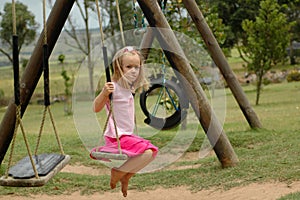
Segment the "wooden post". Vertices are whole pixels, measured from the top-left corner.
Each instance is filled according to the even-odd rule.
[[[26,67],[20,82],[20,100],[22,105],[21,110],[22,115],[23,115],[39,80],[43,70],[42,64],[43,56],[43,51],[44,37],[42,32],[39,38],[38,42]],[[76,0],[57,0],[48,18],[47,25],[48,51],[50,57],[51,53],[59,36],[67,18],[75,1]],[[16,109],[13,99],[11,101],[1,123],[0,130],[0,164],[1,164],[8,149],[11,142],[14,131],[14,128],[16,120]]]
[[[262,124],[261,124],[259,119],[255,112],[252,108],[248,100],[239,83],[229,65],[218,43],[209,27],[204,18],[195,0],[182,0],[185,6],[193,20],[198,30],[206,44],[211,56],[215,63],[219,68],[223,76],[232,92],[242,111],[251,128],[262,128]]]
[[[238,163],[238,159],[222,127],[210,106],[209,102],[196,77],[178,42],[174,33],[171,29],[156,0],[138,0],[138,2],[150,25],[150,26],[159,28],[154,33],[164,51],[165,54],[172,67],[185,77],[183,78],[185,79],[179,78],[186,94],[189,98],[189,100],[199,120],[211,143],[218,158],[221,163],[222,167],[234,166]]]

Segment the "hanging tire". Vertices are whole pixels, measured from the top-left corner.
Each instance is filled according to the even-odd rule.
[[[146,117],[144,122],[154,128],[161,130],[167,130],[175,127],[179,125],[186,117],[187,113],[186,109],[189,107],[189,103],[183,92],[177,83],[176,79],[169,80],[165,80],[165,83],[163,83],[163,79],[156,79],[151,81],[151,86],[148,90],[141,93],[140,98],[140,105],[142,110]],[[158,116],[149,112],[151,105],[147,102],[147,99],[157,95],[157,91],[162,89],[166,89],[169,93],[168,92],[169,98],[171,94],[173,99],[167,99],[165,98],[163,102],[156,102],[156,106],[158,106],[157,103],[165,105],[165,110],[169,110],[170,114],[166,116]],[[176,108],[174,111],[172,108],[176,102]],[[152,101],[153,103],[153,98]]]

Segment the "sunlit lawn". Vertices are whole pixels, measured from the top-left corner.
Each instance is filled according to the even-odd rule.
[[[251,130],[230,91],[226,88],[226,115],[224,129],[230,140],[239,158],[240,162],[238,166],[232,168],[222,169],[218,160],[215,156],[187,161],[181,161],[174,164],[178,166],[200,164],[202,167],[191,169],[166,171],[162,170],[152,173],[138,175],[132,182],[132,188],[144,190],[160,187],[186,186],[195,190],[200,190],[204,188],[215,187],[227,188],[254,182],[279,181],[287,182],[300,181],[300,175],[299,170],[300,162],[299,158],[300,152],[299,146],[300,136],[300,84],[296,82],[290,83],[279,84],[272,84],[265,86],[261,95],[260,105],[254,107],[255,97],[255,86],[251,85],[242,87],[264,127],[262,130]],[[105,175],[97,176],[68,173],[60,173],[43,188],[13,188],[1,187],[0,194],[3,195],[12,193],[22,195],[36,193],[61,193],[77,191],[84,193],[92,193],[100,190],[105,191],[109,190],[109,176]],[[101,168],[107,167],[90,159],[88,151],[81,141],[76,128],[72,115],[64,115],[64,103],[54,103],[51,107],[55,119],[55,123],[66,153],[72,156],[71,165],[83,165]],[[152,135],[151,139],[153,143],[162,148],[178,133],[190,134],[195,133],[196,137],[187,150],[189,152],[198,152],[204,138],[203,132],[191,109],[191,115],[187,124],[187,130],[181,132],[180,127],[173,130],[152,134],[155,130],[150,128],[143,123],[143,113],[137,111],[138,129],[145,134]],[[32,148],[34,148],[41,121],[43,106],[34,103],[29,105],[23,118],[23,122]],[[59,152],[48,117],[46,122],[39,152]],[[17,143],[15,148],[14,161],[18,160],[27,154],[20,134],[18,134]],[[5,171],[7,164],[7,155],[1,167],[1,175]],[[0,108],[0,120],[6,112],[5,108]],[[100,123],[104,123],[102,117],[98,116]],[[59,69],[55,77],[59,80]],[[54,90],[54,94],[62,92]],[[9,78],[4,79],[9,83]],[[55,186],[56,190],[52,190]]]

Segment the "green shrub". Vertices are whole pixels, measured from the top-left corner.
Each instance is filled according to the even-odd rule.
[[[287,76],[287,81],[289,82],[296,81],[300,81],[300,71],[298,70],[294,70],[290,72]]]
[[[63,64],[65,59],[65,55],[64,54],[60,54],[58,57],[58,61],[62,64]]]

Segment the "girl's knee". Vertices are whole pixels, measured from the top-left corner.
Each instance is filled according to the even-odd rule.
[[[148,158],[152,158],[153,156],[153,152],[154,154],[153,150],[149,149],[147,150],[143,153],[144,156]]]

